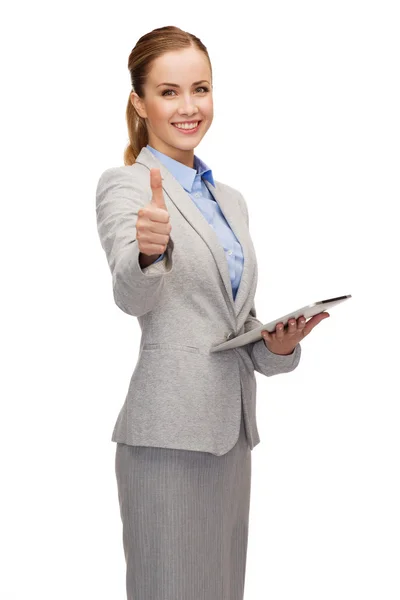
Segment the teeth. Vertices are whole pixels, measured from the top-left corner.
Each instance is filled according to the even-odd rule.
[[[198,122],[197,122],[193,124],[180,124],[174,123],[174,127],[175,126],[179,128],[186,129],[192,129],[198,126]]]

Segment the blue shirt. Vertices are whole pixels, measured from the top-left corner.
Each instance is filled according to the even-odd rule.
[[[207,180],[215,187],[212,171],[199,157],[194,156],[194,168],[189,167],[158,151],[149,145],[147,147],[169,171],[184,189],[203,215],[209,224],[214,230],[225,252],[231,281],[233,298],[235,299],[241,278],[243,267],[243,254],[241,246],[226,220],[218,205],[203,180]],[[165,253],[163,253],[155,262],[162,260]]]

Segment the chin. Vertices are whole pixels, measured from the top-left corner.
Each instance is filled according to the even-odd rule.
[[[193,149],[198,146],[204,136],[200,137],[195,140],[184,140],[178,143],[177,143],[175,139],[170,141],[169,145],[179,150],[186,151]]]

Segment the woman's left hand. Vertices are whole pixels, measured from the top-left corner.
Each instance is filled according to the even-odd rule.
[[[299,316],[297,323],[295,318],[288,320],[288,325],[284,327],[282,322],[277,324],[275,331],[271,333],[264,329],[262,333],[266,347],[273,353],[281,355],[288,355],[292,353],[299,342],[311,332],[313,328],[326,318],[330,317],[329,313],[323,312],[314,316],[306,323],[304,316]]]

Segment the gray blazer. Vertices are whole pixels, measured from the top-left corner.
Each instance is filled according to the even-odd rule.
[[[205,182],[242,247],[244,258],[242,278],[234,301],[225,253],[214,231],[183,188],[168,170],[145,146],[133,165],[106,169],[101,175],[96,189],[96,208],[98,233],[112,274],[113,297],[118,307],[126,313],[138,318],[142,333],[138,360],[131,378],[126,397],[113,430],[112,441],[141,446],[152,446],[208,452],[218,456],[225,454],[235,445],[239,435],[242,397],[247,438],[251,449],[260,442],[256,421],[256,382],[254,370],[266,376],[293,371],[300,362],[301,348],[299,343],[290,356],[275,355],[267,349],[263,340],[230,350],[210,353],[211,346],[262,325],[256,317],[254,299],[257,283],[257,261],[249,230],[248,209],[241,193],[228,185],[215,181],[215,189],[209,182]],[[154,167],[160,169],[165,201],[172,228],[164,259],[143,269],[139,265],[139,254],[135,226],[139,209],[149,203],[151,198],[150,171]]]

